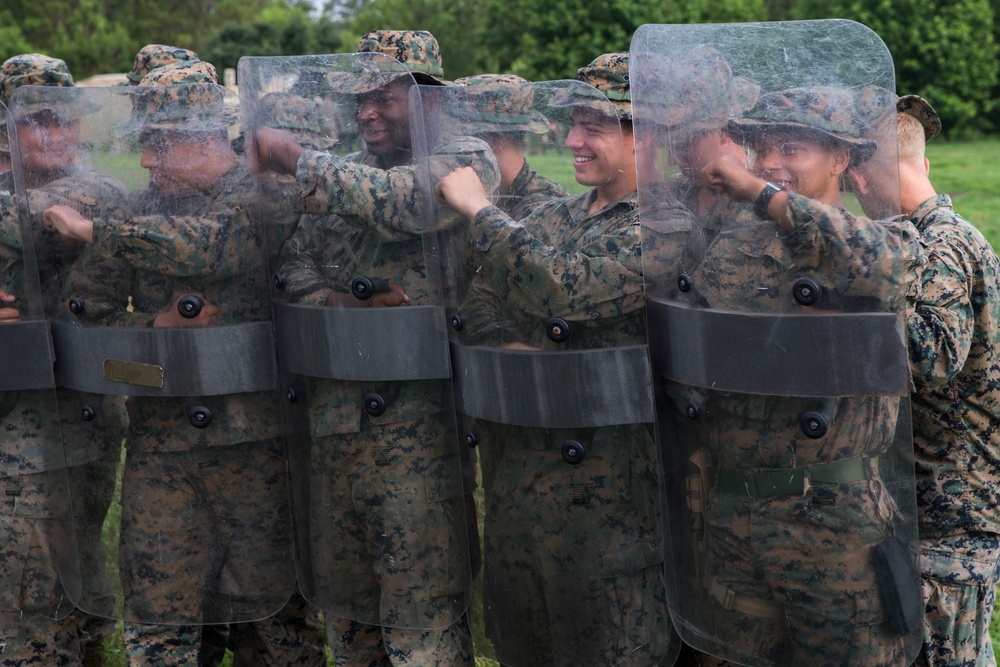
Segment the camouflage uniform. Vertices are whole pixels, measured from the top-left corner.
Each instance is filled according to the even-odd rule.
[[[155,44],[148,44],[140,49],[136,56],[132,70],[126,75],[128,79],[128,85],[139,85],[145,76],[154,69],[180,62],[199,61],[198,56],[192,51],[174,46]]]
[[[110,634],[114,623],[76,611],[67,595],[77,599],[81,566],[84,572],[99,571],[87,561],[78,564],[76,557],[102,553],[101,526],[114,492],[120,441],[106,442],[89,437],[86,432],[63,440],[68,433],[67,427],[78,422],[82,397],[77,392],[57,390],[58,408],[47,391],[5,392],[12,399],[2,414],[5,436],[1,441],[5,498],[2,527],[7,547],[0,577],[3,583],[0,637],[7,644],[2,653],[2,665],[34,664],[41,656],[48,665],[76,665],[89,653],[92,661],[100,652],[104,636]],[[93,215],[117,204],[124,196],[124,187],[109,177],[74,163],[43,175],[30,174],[24,201],[31,217],[19,223],[16,212],[10,207],[0,212],[0,226],[13,231],[20,225],[24,233],[33,233],[36,265],[25,267],[20,260],[20,240],[14,241],[9,260],[4,263],[3,288],[18,297],[19,308],[28,306],[24,271],[38,269],[41,288],[42,305],[47,313],[56,308],[70,266],[77,262],[81,248],[42,228],[40,213],[52,203],[72,204]],[[16,89],[24,85],[72,87],[75,82],[63,61],[38,54],[15,55],[0,67],[0,97],[7,104]],[[15,121],[18,125],[35,122],[39,114],[66,114],[30,96],[21,98]],[[99,412],[120,437],[124,427],[120,401],[105,400]],[[14,191],[11,171],[0,175],[0,191]],[[62,116],[61,124],[78,122],[79,115]],[[67,434],[60,434],[59,414]]]
[[[1000,361],[998,322],[1000,315],[1000,260],[980,232],[955,212],[947,194],[926,200],[910,215],[929,251],[929,262],[922,267],[920,292],[907,327],[911,367],[916,388],[912,398],[922,572],[925,607],[923,649],[916,664],[925,666],[980,667],[996,664],[988,630],[1000,571],[1000,516],[995,499],[1000,452],[995,426],[1000,420],[1000,390],[993,379]],[[934,137],[941,124],[928,103],[915,96],[904,96],[897,103],[899,111],[913,115],[924,125],[926,139]]]
[[[368,382],[308,379],[312,508],[322,508],[322,515],[311,517],[313,550],[323,562],[313,564],[318,593],[330,603],[326,611],[328,632],[336,661],[350,665],[387,664],[472,664],[471,637],[463,614],[467,601],[470,573],[465,521],[466,498],[458,462],[450,384],[447,380]],[[352,277],[361,273],[404,286],[411,305],[435,305],[428,284],[421,233],[427,212],[422,197],[429,184],[458,166],[473,166],[495,187],[497,169],[489,148],[480,140],[456,136],[432,156],[430,177],[413,163],[402,164],[363,151],[345,158],[308,150],[297,163],[298,209],[306,214],[282,252],[279,272],[286,281],[285,293],[291,302],[323,306],[331,292],[349,292]],[[363,37],[358,51],[393,55],[408,68],[419,83],[441,83],[441,58],[435,38],[423,31],[376,31]],[[393,79],[379,75],[333,73],[328,77],[335,92],[355,95],[377,90]],[[460,240],[454,215],[439,222],[446,238]],[[367,410],[364,402],[371,392],[385,398],[385,412]]]
[[[122,486],[121,575],[125,605],[126,648],[131,664],[210,664],[222,650],[207,639],[221,628],[200,624],[232,622],[229,637],[239,664],[324,665],[319,631],[302,599],[294,594],[289,497],[281,414],[276,391],[215,396],[185,397],[135,396],[126,441],[127,455]],[[137,193],[119,210],[94,220],[93,264],[79,274],[71,292],[87,295],[86,318],[94,324],[151,328],[157,314],[169,309],[179,293],[202,293],[210,303],[220,305],[220,325],[270,320],[268,284],[255,181],[244,163],[234,157],[231,168],[205,190],[167,196],[154,187]],[[209,110],[197,131],[224,132],[223,94],[201,63],[179,63],[156,69],[146,76],[133,100],[134,124],[141,130],[183,128],[193,115]],[[191,417],[192,405],[207,408],[211,420],[198,428]],[[161,88],[181,81],[193,86]]]
[[[897,502],[880,482],[878,457],[888,458],[900,415],[898,397],[848,397],[816,399],[684,390],[675,399],[679,406],[696,406],[697,420],[684,420],[711,454],[715,483],[704,512],[708,528],[706,562],[714,626],[736,634],[747,653],[780,664],[896,666],[905,654],[904,640],[887,629],[869,552],[895,529]],[[748,208],[715,238],[691,280],[695,288],[679,299],[747,313],[786,312],[793,282],[805,274],[823,286],[824,299],[815,306],[834,311],[846,308],[899,312],[922,254],[915,230],[907,222],[877,223],[790,192],[787,208],[794,230],[786,235],[775,222],[759,220]],[[839,91],[828,89],[796,89],[763,95],[745,120],[730,122],[730,133],[739,138],[778,125],[791,131],[825,133],[851,146],[851,160],[863,161],[875,147],[862,140]],[[773,493],[748,491],[744,473],[789,471],[784,478],[791,479],[793,469],[852,460],[858,462],[856,480],[814,484]],[[830,429],[816,439],[803,432],[800,419],[810,409],[827,414]],[[759,611],[744,610],[753,603]]]
[[[480,422],[477,427],[481,456],[493,462],[492,480],[486,481],[485,570],[487,631],[503,664],[522,666],[543,664],[650,665],[669,659],[674,636],[666,607],[656,449],[649,424],[638,423],[589,428],[550,429]],[[646,343],[637,199],[634,192],[594,213],[588,212],[597,192],[591,191],[539,204],[518,224],[495,205],[482,209],[470,223],[472,249],[485,255],[485,263],[461,306],[462,343],[496,346],[517,342],[547,351],[617,347]],[[597,87],[612,100],[594,107],[613,108],[621,119],[630,119],[626,60],[622,54],[609,54],[578,70],[578,78]],[[574,331],[564,343],[553,343],[546,334],[546,321],[554,315],[566,319]],[[569,465],[559,448],[567,439],[583,443],[587,456],[576,465]],[[662,207],[676,219],[688,215],[678,203],[663,192]]]

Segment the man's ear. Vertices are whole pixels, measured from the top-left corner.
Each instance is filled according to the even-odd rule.
[[[831,160],[832,171],[834,175],[838,175],[842,174],[848,169],[850,162],[850,151],[848,148],[841,146],[837,146],[831,151],[832,162]]]
[[[845,176],[850,192],[858,192],[864,194],[870,192],[870,185],[863,171],[856,168],[850,168],[845,172]]]

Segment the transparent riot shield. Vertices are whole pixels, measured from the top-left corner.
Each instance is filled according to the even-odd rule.
[[[471,575],[461,464],[455,426],[445,319],[440,291],[428,273],[424,237],[426,178],[416,166],[408,113],[420,104],[412,75],[400,63],[380,54],[368,54],[241,59],[239,76],[248,136],[275,129],[308,150],[299,160],[297,178],[261,171],[261,190],[270,204],[294,199],[294,212],[283,204],[268,217],[283,228],[270,231],[279,363],[287,386],[286,420],[295,430],[289,447],[297,527],[299,584],[305,597],[324,611],[331,636],[346,636],[357,623],[441,633],[442,651],[461,651],[449,629],[467,610]],[[292,99],[297,108],[320,111],[291,118]],[[485,147],[477,147],[479,160],[492,159]]]
[[[45,155],[63,157],[63,164],[23,170],[26,207],[36,241],[47,315],[51,318],[60,400],[59,415],[71,486],[81,589],[74,602],[87,613],[141,623],[193,624],[256,620],[278,612],[294,591],[292,534],[264,243],[256,203],[256,183],[244,158],[233,151],[238,111],[236,96],[218,85],[198,84],[120,88],[21,88],[11,101],[24,165],[29,128],[49,132]]]
[[[671,614],[685,642],[706,653],[748,665],[908,665],[918,650],[922,604],[916,565],[916,528],[908,397],[909,374],[903,328],[905,298],[918,252],[909,225],[896,218],[874,221],[864,217],[843,188],[853,168],[878,156],[896,174],[895,96],[869,93],[894,90],[892,61],[880,38],[859,23],[835,21],[700,26],[648,25],[637,30],[632,43],[632,86],[637,142],[655,153],[639,163],[644,275],[659,438],[667,500],[664,516]],[[652,247],[672,221],[659,210],[658,184],[664,184],[696,215],[707,244],[701,261],[693,268]],[[899,212],[897,184],[882,197]],[[879,116],[891,119],[884,134],[875,130]]]
[[[21,167],[14,124],[5,106],[0,104],[0,298],[0,347],[5,353],[0,369],[0,448],[4,463],[0,479],[4,491],[0,524],[6,549],[4,561],[0,567],[0,612],[26,615],[28,623],[34,614],[60,620],[73,610],[71,598],[80,587],[69,507],[69,497],[52,367],[53,359],[29,223],[21,211],[23,179],[14,176]]]
[[[517,222],[507,213],[509,172],[491,206],[465,212],[464,239],[440,244],[441,278],[447,298],[456,398],[466,443],[478,454],[482,484],[484,611],[486,631],[501,664],[522,667],[544,665],[672,664],[680,644],[669,623],[664,579],[657,452],[653,440],[653,406],[646,343],[640,255],[629,128],[622,129],[616,107],[599,90],[578,81],[556,81],[498,90],[490,98],[458,88],[436,89],[421,86],[425,148],[419,152],[433,159],[435,148],[472,134],[494,141],[508,115],[545,119],[550,152],[563,155],[562,174],[575,174],[563,184],[579,193],[538,202]],[[474,182],[457,181],[458,200],[451,200],[446,182],[463,174],[456,171],[441,182],[439,199],[460,207],[466,193],[491,191]],[[530,152],[533,141],[524,141],[528,166],[546,165],[545,151]],[[605,197],[609,205],[592,204]]]

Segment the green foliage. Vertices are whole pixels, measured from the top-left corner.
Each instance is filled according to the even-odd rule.
[[[989,0],[801,0],[801,16],[808,18],[838,16],[860,21],[878,33],[889,48],[895,63],[898,92],[919,94],[929,99],[942,118],[945,131],[952,134],[967,134],[996,129],[997,125],[989,115],[994,112],[993,94],[998,82],[997,42],[994,37],[994,13]]]
[[[639,25],[646,23],[732,22],[762,20],[767,17],[764,0],[683,0],[667,3],[656,0],[623,0],[613,3],[594,3],[587,0],[484,0],[485,12],[479,34],[478,64],[483,71],[518,74],[533,80],[573,78],[577,68],[585,65],[602,53],[628,50],[632,34]]]

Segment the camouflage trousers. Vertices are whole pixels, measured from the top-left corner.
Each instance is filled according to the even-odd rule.
[[[372,425],[365,419],[361,432],[316,438],[312,449],[310,513],[312,600],[327,613],[330,643],[341,665],[387,664],[456,665],[472,664],[472,645],[467,631],[457,631],[453,626],[461,620],[467,607],[471,577],[462,472],[455,429],[450,412],[398,423]]]
[[[580,430],[554,431],[518,427],[498,429],[511,437],[505,443],[486,438],[480,447],[502,447],[502,456],[480,452],[495,463],[495,474],[487,489],[484,546],[484,593],[487,630],[502,664],[517,667],[548,665],[567,667],[671,664],[680,645],[667,611],[656,449],[648,429],[642,425]],[[577,465],[568,464],[561,455],[562,444],[571,438],[586,447],[585,459]]]
[[[122,516],[119,559],[126,622],[177,625],[250,621],[269,617],[282,609],[295,590],[291,518],[286,461],[282,442],[272,440],[178,452],[128,452],[122,484]],[[192,657],[198,652],[198,642],[184,642],[186,649]]]
[[[706,514],[708,533],[707,571],[716,586],[749,600],[771,603],[782,611],[776,619],[725,609],[718,597],[705,590],[705,627],[720,643],[711,651],[741,662],[806,667],[896,667],[907,663],[907,639],[894,634],[887,625],[871,560],[872,549],[886,538],[889,499],[879,483],[873,480],[841,485],[815,485],[807,494],[756,498],[712,491]]]
[[[126,651],[131,665],[179,666],[217,667],[221,663],[227,647],[233,651],[233,667],[325,667],[326,661],[321,630],[315,611],[297,593],[277,614],[261,620],[252,622],[217,625],[148,625],[126,624]],[[191,646],[198,646],[197,653],[192,653]],[[192,662],[192,655],[196,655],[196,661]]]
[[[1000,573],[1000,536],[989,533],[970,533],[947,537],[921,539],[921,560],[922,584],[925,607],[922,650],[915,664],[924,667],[993,667],[997,664],[989,634],[989,626]]]
[[[0,563],[0,641],[4,646],[0,656],[0,665],[79,665],[86,644],[100,641],[113,630],[113,621],[88,615],[74,608],[73,600],[80,600],[81,592],[87,583],[81,575],[80,549],[99,543],[104,516],[90,517],[78,511],[76,517],[71,513],[67,471],[61,469],[12,478],[0,482],[4,494],[0,498],[0,542],[3,546],[3,559]],[[99,463],[76,466],[70,470],[69,479],[90,479]]]

